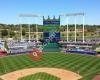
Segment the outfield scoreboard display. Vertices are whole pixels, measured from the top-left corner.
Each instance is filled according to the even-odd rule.
[[[60,25],[60,15],[59,18],[55,18],[55,15],[51,20],[49,16],[48,17],[46,20],[43,15],[43,25],[53,25],[51,26],[56,25]]]
[[[53,24],[56,25],[60,25],[60,21],[51,21],[53,20],[49,21],[50,20],[46,21],[43,21],[43,25],[50,25],[48,24],[53,25]]]
[[[43,33],[43,38],[44,40],[49,39],[51,33],[52,35],[52,32],[55,32],[55,35],[52,39],[52,41],[59,41],[60,39],[60,32],[56,31],[59,29],[60,25],[60,15],[59,18],[55,18],[55,16],[52,18],[49,17],[49,15],[47,19],[46,20],[43,16],[43,27],[48,30],[50,31],[48,33],[48,31]]]
[[[52,41],[56,42],[60,40],[60,32],[55,32],[55,35],[52,39]],[[51,38],[50,37],[50,32],[44,32],[43,35],[44,40]]]

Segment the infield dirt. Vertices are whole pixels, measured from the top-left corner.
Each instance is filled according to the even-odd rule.
[[[24,77],[30,75],[41,72],[44,72],[50,74],[59,78],[62,80],[77,80],[82,78],[83,77],[78,74],[71,71],[66,70],[62,69],[54,68],[27,68],[29,69],[24,69],[12,72],[2,75],[0,77],[1,78],[4,80],[18,80],[18,78]]]

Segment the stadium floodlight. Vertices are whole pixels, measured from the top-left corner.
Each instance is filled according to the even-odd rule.
[[[39,17],[39,15],[35,14],[19,14],[19,17]],[[36,23],[36,39],[38,42],[38,27]],[[30,41],[30,23],[29,25],[29,43]],[[20,25],[21,29],[21,41],[22,39],[22,25]]]
[[[69,40],[69,28],[68,30],[69,22],[68,24],[69,20],[68,22],[69,18],[67,15],[67,32],[66,30],[67,38],[67,43]],[[59,15],[62,16],[66,16],[63,14]]]
[[[84,16],[86,14],[84,13],[69,13],[65,14],[61,14],[60,16]]]
[[[19,17],[38,17],[38,15],[36,14],[20,14]]]
[[[74,16],[75,18],[75,43],[76,41],[76,33],[77,35],[76,30],[76,16],[83,16],[83,44],[84,42],[84,17],[85,13],[69,13],[65,14],[61,14],[60,16],[66,16],[67,18],[67,43],[68,41],[68,37],[69,39],[68,33],[69,35],[68,26],[68,17]]]

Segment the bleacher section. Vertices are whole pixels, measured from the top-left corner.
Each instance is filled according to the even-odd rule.
[[[8,52],[10,54],[25,53],[28,53],[32,51],[34,47],[38,47],[42,45],[42,43],[41,42],[37,42],[33,41],[34,42],[30,41],[32,42],[24,41],[26,42],[16,41],[9,41],[8,43],[7,41],[8,49],[9,49]]]

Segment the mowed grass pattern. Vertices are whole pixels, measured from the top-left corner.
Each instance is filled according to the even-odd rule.
[[[19,80],[60,80],[60,78],[58,78],[52,75],[42,72],[38,73],[28,76],[17,79]]]
[[[77,73],[78,73],[83,76],[83,79],[81,80],[91,80],[95,75],[100,73],[100,58],[96,58],[95,56],[84,55],[76,54],[72,54],[56,53],[46,53],[48,54],[43,54],[43,55],[40,61],[36,62],[35,62],[26,54],[22,55],[10,56],[2,58],[0,58],[0,75],[2,75],[13,71],[27,68],[42,67],[47,67],[60,68],[73,71]]]

